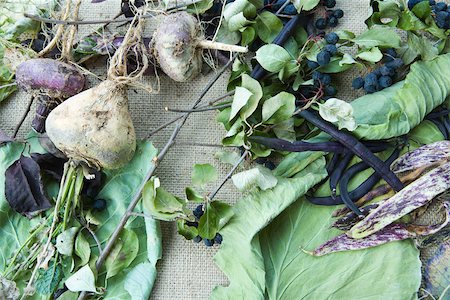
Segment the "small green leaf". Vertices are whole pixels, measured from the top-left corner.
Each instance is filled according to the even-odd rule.
[[[319,104],[319,113],[321,117],[325,120],[338,125],[339,129],[345,128],[350,131],[356,130],[357,125],[355,119],[353,115],[353,108],[350,103],[340,100],[336,98],[332,98],[327,100],[324,104]]]
[[[65,281],[65,284],[68,289],[73,292],[80,292],[84,291],[89,292],[96,292],[95,283],[95,278],[94,274],[89,266],[90,265],[85,265],[72,275]]]
[[[241,12],[231,17],[228,21],[228,29],[231,31],[239,31],[246,26],[251,23],[251,22],[247,20],[244,16],[243,12]]]
[[[217,180],[217,172],[215,168],[212,165],[208,164],[195,164],[193,168],[192,179],[192,183],[197,186],[204,186],[205,184],[213,182]]]
[[[199,234],[202,238],[209,239],[213,239],[215,236],[218,230],[219,226],[219,218],[215,209],[209,202],[206,206],[206,208],[204,213],[199,220],[198,231],[198,236]]]
[[[428,1],[423,1],[418,3],[413,7],[412,11],[418,18],[423,19],[424,19],[430,16],[432,11],[430,5]]]
[[[61,280],[63,275],[61,267],[58,263],[55,265],[52,261],[46,269],[38,269],[39,275],[37,279],[35,287],[37,292],[42,295],[46,295],[51,294],[55,291],[58,285]]]
[[[246,46],[250,44],[254,41],[256,37],[256,33],[255,29],[251,26],[247,26],[241,33],[242,34],[241,45]]]
[[[438,56],[439,52],[437,48],[438,47],[433,46],[432,42],[427,38],[423,36],[419,36],[415,34],[412,32],[408,32],[407,44],[410,51],[414,51],[416,54],[421,56],[422,60],[432,60]]]
[[[269,189],[273,187],[277,184],[277,178],[272,175],[271,171],[265,168],[259,166],[255,168],[238,173],[232,176],[232,180],[234,185],[242,192],[251,190],[255,186],[259,187],[261,190],[265,190]]]
[[[222,22],[221,26],[220,27],[217,32],[216,41],[224,43],[233,45],[238,44],[241,39],[241,33],[238,31],[233,31],[229,30],[228,26],[228,22]]]
[[[213,5],[214,0],[203,0],[187,6],[186,11],[193,14],[199,15],[204,13],[212,7]]]
[[[239,160],[240,159],[240,155],[237,152],[233,151],[220,150],[214,154],[214,157],[220,161],[220,162],[232,165],[234,166]]]
[[[186,199],[189,201],[198,203],[202,203],[204,199],[202,195],[195,190],[195,189],[190,187],[186,187],[185,190]]]
[[[121,233],[116,243],[107,258],[105,262],[106,272],[107,270],[106,279],[110,278],[114,276],[124,269],[129,266],[136,257],[138,253],[139,247],[139,241],[137,236],[135,232],[130,229],[124,228]]]
[[[88,264],[91,253],[91,251],[89,243],[86,239],[83,234],[83,232],[80,232],[77,236],[76,240],[75,241],[75,253],[81,260],[81,265],[83,265]]]
[[[273,44],[269,44],[263,46],[256,51],[256,59],[261,66],[268,71],[276,73],[283,69],[287,62],[289,62],[292,58],[290,54],[282,47],[278,45]]]
[[[184,216],[184,212],[181,210],[185,207],[183,205],[179,206],[180,201],[176,198],[164,190],[160,186],[160,182],[158,178],[153,177],[148,181],[144,187],[142,194],[143,202],[144,209],[157,219],[167,221],[172,221],[179,217]],[[159,209],[163,206],[162,201],[167,201],[167,198],[171,199],[169,203],[167,207],[164,208],[165,211],[169,211],[168,207],[172,207],[169,212],[163,212]],[[173,203],[172,200],[176,200]]]
[[[341,62],[340,58],[336,57],[334,59],[333,57],[329,64],[326,65],[319,68],[318,71],[322,72],[323,73],[340,73],[345,71],[351,68],[353,66],[350,64],[342,64],[342,66],[340,62]]]
[[[251,92],[252,94],[247,103],[240,111],[240,115],[242,119],[242,120],[246,120],[248,117],[252,115],[254,111],[258,108],[259,101],[260,101],[263,95],[262,87],[258,81],[252,78],[248,75],[243,73],[242,78],[242,82],[241,86],[245,88]]]
[[[195,227],[186,225],[186,220],[177,220],[177,232],[188,240],[192,240],[194,238],[198,235],[198,229]]]
[[[156,191],[156,196],[154,204],[155,207],[158,212],[167,213],[173,213],[182,211],[184,207],[185,203],[180,199],[179,199],[161,187],[159,187]]]
[[[228,121],[231,121],[248,102],[248,101],[253,94],[247,89],[243,87],[238,86],[237,88],[236,86],[235,92],[232,103],[230,116]]]
[[[401,45],[401,41],[400,36],[396,33],[395,29],[385,26],[375,26],[370,29],[364,32],[360,35],[351,40],[359,46],[364,48],[381,47],[386,47],[399,48]]]
[[[62,294],[62,295],[57,298],[59,300],[77,300],[78,298],[78,294],[74,292],[68,291],[67,291]]]
[[[305,11],[309,11],[313,9],[319,4],[320,0],[293,0],[293,3],[299,14],[302,10]]]
[[[79,227],[73,227],[64,231],[57,236],[56,240],[56,244],[55,246],[60,254],[68,256],[71,256],[73,252],[74,246],[74,242],[75,236],[79,230]]]
[[[283,24],[279,18],[274,14],[268,11],[264,11],[258,15],[256,19],[256,23],[257,33],[260,39],[266,43],[271,43],[282,29],[283,28]]]
[[[281,92],[275,96],[266,100],[263,104],[262,109],[262,121],[268,124],[275,124],[284,121],[288,119],[292,116],[295,111],[295,96],[289,93],[285,92]]]
[[[214,201],[210,203],[210,206],[215,210],[216,214],[219,218],[218,231],[226,225],[226,224],[234,214],[234,212],[231,205],[228,204],[224,202],[218,201]]]
[[[350,54],[346,53],[342,56],[344,57],[339,61],[339,66],[347,65],[351,65],[356,63],[356,62],[352,56]]]
[[[361,59],[367,61],[374,63],[378,62],[383,58],[383,54],[382,53],[377,46],[370,49],[371,50],[361,52],[356,55],[356,57]]]
[[[340,40],[349,41],[355,38],[355,34],[353,32],[346,30],[338,30],[334,32],[339,36],[339,38]]]
[[[289,118],[289,119],[282,122],[276,124],[273,128],[273,130],[277,138],[283,139],[289,141],[295,141],[296,139],[296,132],[294,127],[295,123],[295,122],[293,118]]]

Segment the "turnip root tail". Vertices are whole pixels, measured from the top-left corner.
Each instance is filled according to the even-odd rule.
[[[97,168],[115,169],[123,166],[133,157],[136,146],[136,135],[128,109],[128,103],[125,86],[118,87],[116,81],[106,80],[97,86],[74,96],[70,98],[54,109],[48,117],[46,122],[47,134],[56,147],[73,160],[85,162],[90,166]]]
[[[202,49],[213,49],[237,52],[248,52],[246,47],[231,45],[205,40],[199,23],[195,17],[185,12],[177,12],[164,17],[153,36],[152,43],[153,52],[161,69],[170,77],[176,81],[182,82],[190,80],[200,73],[202,64]]]

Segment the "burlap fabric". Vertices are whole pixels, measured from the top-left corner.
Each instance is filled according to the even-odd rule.
[[[162,221],[163,245],[163,257],[157,265],[158,275],[151,299],[206,299],[214,287],[219,284],[226,285],[228,280],[213,263],[213,257],[218,247],[208,248],[201,243],[197,244],[186,240],[177,234],[175,224]],[[215,119],[216,112],[209,112],[192,114],[177,139],[177,144],[172,148],[159,168],[157,174],[160,178],[163,186],[173,193],[182,196],[185,187],[190,184],[191,171],[193,163],[210,163],[217,167],[222,179],[231,167],[220,163],[212,157],[221,148],[198,146],[193,144],[212,144],[219,145],[224,132]],[[140,90],[129,89],[130,109],[138,137],[143,138],[147,136],[148,132],[174,117],[176,113],[165,112],[163,107],[180,108],[188,108],[214,73],[209,72],[188,83],[175,83],[160,73],[160,92],[152,95]],[[347,29],[360,34],[365,28],[364,20],[369,15],[369,0],[357,0],[353,1],[337,0],[337,7],[342,8],[345,14],[337,29]],[[0,104],[0,128],[10,135],[28,103],[28,97],[25,93],[19,92],[9,99]],[[81,19],[89,20],[96,19],[109,19],[115,16],[119,10],[121,0],[109,0],[102,3],[94,4],[87,0],[83,0],[80,13]],[[338,97],[349,101],[357,97],[360,93],[349,88],[351,79],[355,77],[354,73],[349,72],[332,77],[339,89]],[[215,198],[233,203],[239,198],[239,194],[229,181]],[[206,96],[205,101],[224,94],[228,77],[227,72],[214,86]],[[173,128],[171,126],[150,138],[159,149],[165,144]],[[100,76],[105,77],[105,61],[101,59],[89,67],[91,71]],[[97,26],[85,25],[79,27],[79,35],[84,35],[97,30]],[[21,137],[30,130],[31,115],[30,113],[20,132]],[[158,20],[151,18],[147,23],[147,33],[150,35]],[[98,81],[90,76],[90,85]],[[155,78],[150,77],[147,82],[154,82]]]

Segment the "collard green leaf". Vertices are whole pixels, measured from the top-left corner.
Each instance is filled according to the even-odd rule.
[[[203,238],[208,239],[213,239],[215,236],[219,228],[219,217],[218,213],[215,208],[209,202],[206,206],[205,212],[204,213],[199,220],[198,230],[198,234]]]
[[[107,271],[107,279],[114,276],[127,267],[131,264],[136,257],[138,253],[139,249],[139,241],[136,233],[132,230],[124,228],[122,231],[116,243],[110,253],[105,262],[105,266]]]
[[[396,33],[394,29],[386,26],[374,26],[351,40],[353,42],[359,46],[364,48],[381,47],[386,47],[399,48],[401,44],[400,36]]]
[[[363,238],[373,233],[378,231],[409,213],[415,209],[424,205],[430,201],[436,196],[446,191],[450,186],[450,163],[446,163],[430,171],[407,186],[390,198],[380,203],[377,208],[370,212],[368,216],[351,228],[347,235],[353,238]]]
[[[26,216],[30,217],[37,213],[52,207],[44,192],[43,184],[39,165],[31,158],[21,155],[20,158],[7,168],[5,175],[5,192],[7,201],[14,210]]]
[[[405,80],[381,91],[371,94],[363,96],[351,102],[354,109],[354,114],[358,127],[353,133],[362,139],[375,140],[399,136],[407,133],[421,122],[425,116],[438,106],[442,104],[450,93],[450,68],[446,68],[442,66],[450,65],[450,54],[440,55],[433,60],[417,62],[411,65],[411,70]]]
[[[300,199],[287,209],[268,226],[260,235],[260,244],[264,262],[266,286],[265,291],[266,295],[265,299],[342,299],[386,298],[393,299],[414,299],[420,285],[421,279],[419,252],[411,241],[392,242],[375,248],[357,251],[335,253],[320,257],[315,257],[303,252],[301,249],[313,249],[338,234],[338,230],[330,229],[329,225],[333,222],[331,216],[333,208],[313,205],[304,199]]]
[[[63,276],[63,273],[60,265],[58,264],[55,265],[52,261],[46,269],[39,269],[39,275],[36,281],[35,287],[37,292],[42,295],[47,295],[53,293],[56,289]]]
[[[148,289],[148,286],[153,286],[154,282],[156,279],[156,270],[155,266],[150,263],[141,263],[133,268],[127,275],[125,279],[124,287],[131,297],[131,300],[146,300],[150,298],[151,289]]]
[[[409,51],[413,51],[416,53],[416,57],[419,56],[424,60],[430,60],[434,59],[438,56],[439,52],[437,47],[433,46],[433,45],[429,39],[424,36],[419,36],[415,34],[412,32],[408,32],[407,44],[408,48]]]
[[[195,164],[193,168],[192,179],[192,183],[197,186],[203,186],[206,184],[213,182],[217,180],[217,171],[212,165],[208,164]]]
[[[235,214],[222,229],[223,242],[214,259],[217,264],[230,280],[230,285],[226,287],[219,286],[214,289],[210,299],[264,299],[266,275],[259,239],[257,235],[261,229],[268,225],[275,217],[326,176],[324,159],[320,158],[307,167],[293,179],[278,178],[278,183],[274,188],[263,191],[252,193],[239,200],[233,208]]]
[[[270,170],[260,166],[243,171],[232,176],[232,180],[237,189],[243,192],[249,191],[255,187],[257,187],[262,190],[266,190],[272,188],[276,185],[278,181],[276,177],[272,174]]]
[[[383,54],[382,53],[378,47],[374,47],[369,50],[361,52],[356,55],[356,57],[366,61],[374,63],[378,62],[383,58]]]
[[[268,11],[264,11],[257,15],[256,22],[257,34],[262,41],[266,43],[271,43],[282,29],[283,28],[283,24],[279,18],[274,14]]]
[[[94,274],[89,265],[85,265],[76,272],[66,279],[65,284],[70,291],[75,292],[87,291],[88,292],[96,292],[95,283],[95,279]]]
[[[286,92],[282,92],[264,101],[262,108],[262,121],[268,124],[276,124],[285,121],[291,117],[295,111],[295,96]]]
[[[282,47],[278,45],[274,44],[269,44],[263,46],[256,51],[256,59],[261,66],[266,70],[270,72],[276,73],[283,69],[284,67],[292,58],[288,51],[287,51]]]

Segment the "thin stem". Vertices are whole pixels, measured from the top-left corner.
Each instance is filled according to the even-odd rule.
[[[175,144],[182,146],[186,146],[203,147],[220,148],[235,148],[235,146],[225,146],[220,144],[216,144],[200,143],[188,143],[178,142]]]
[[[235,91],[233,90],[225,94],[213,99],[209,101],[208,105],[212,105],[221,100],[230,96],[234,95]]]
[[[26,109],[19,122],[16,126],[12,137],[14,138],[12,139],[16,138],[17,135],[20,129],[28,115],[31,109],[32,104],[34,100],[34,96],[32,97],[31,97],[27,105]]]
[[[290,0],[286,0],[280,8],[276,11],[275,15],[279,16],[284,9],[290,2]]]
[[[18,85],[17,84],[16,82],[12,82],[14,83],[7,84],[0,86],[0,90],[1,89],[9,87]]]
[[[202,108],[192,109],[172,109],[168,107],[165,107],[165,110],[169,112],[189,113],[202,112],[209,111],[213,111],[219,109],[221,109],[231,107],[231,104],[229,103],[227,104],[220,105],[214,106],[207,106]]]
[[[229,173],[227,175],[222,181],[216,189],[212,192],[208,198],[209,201],[213,200],[213,199],[217,194],[220,190],[225,184],[232,176],[235,171],[242,162],[246,157],[249,153],[248,149],[247,151],[246,149],[240,158],[233,166]]]
[[[212,49],[225,51],[234,52],[246,53],[248,52],[248,48],[243,46],[234,45],[216,42],[208,40],[199,40],[197,46],[203,49]]]
[[[96,263],[96,268],[98,272],[101,269],[107,258],[114,246],[122,230],[126,224],[136,206],[139,202],[141,198],[141,194],[147,182],[153,175],[159,165],[175,142],[176,138],[180,132],[182,127],[189,117],[190,113],[185,113],[180,121],[176,125],[168,141],[157,157],[153,158],[153,164],[142,181],[137,191],[133,197],[126,211],[122,217],[108,241],[102,253],[99,257]],[[225,67],[212,79],[202,91],[197,99],[192,105],[192,109],[196,108],[206,94],[220,77],[237,56],[235,55]],[[87,295],[87,292],[82,292],[79,297],[78,300],[86,299]]]
[[[153,219],[153,217],[152,216],[145,213],[131,212],[130,215],[131,216],[141,217],[146,218]]]

